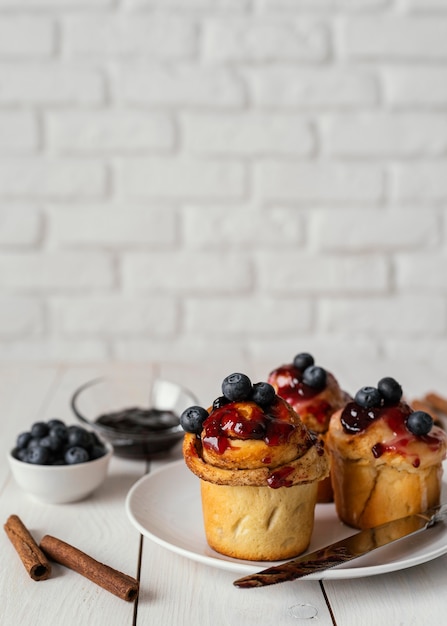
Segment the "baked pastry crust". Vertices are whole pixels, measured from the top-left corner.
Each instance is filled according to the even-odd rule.
[[[367,528],[411,514],[421,512],[432,506],[439,504],[442,482],[442,462],[446,454],[447,436],[439,427],[434,426],[428,436],[415,436],[402,426],[393,429],[386,417],[386,412],[362,431],[355,433],[345,432],[341,420],[342,410],[332,416],[326,442],[331,455],[332,469],[331,475],[337,514],[343,522],[356,528]],[[404,415],[411,411],[404,402],[398,406]]]
[[[264,409],[252,401],[232,402],[209,412],[209,416],[204,422],[201,434],[185,433],[183,444],[183,455],[188,468],[200,478],[202,507],[205,532],[208,543],[215,550],[231,557],[250,560],[281,560],[300,554],[308,547],[312,533],[318,483],[329,475],[329,459],[322,440],[305,428],[296,412],[284,400],[275,395],[274,400]]]

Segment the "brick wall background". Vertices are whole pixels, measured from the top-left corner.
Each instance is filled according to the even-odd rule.
[[[447,0],[0,0],[0,361],[39,361],[168,360],[193,363],[265,361],[274,366],[303,350],[312,350],[322,365],[341,361],[410,360],[443,373],[447,350]]]

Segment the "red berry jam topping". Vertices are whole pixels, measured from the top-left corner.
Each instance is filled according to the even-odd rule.
[[[374,422],[380,419],[386,423],[393,435],[389,441],[376,442],[371,449],[373,456],[377,459],[387,452],[393,452],[405,456],[414,456],[412,463],[414,467],[419,467],[420,459],[409,446],[417,440],[425,444],[434,452],[438,450],[441,442],[440,437],[435,433],[417,434],[409,428],[409,418],[415,413],[404,401],[394,406],[364,407],[360,406],[355,402],[351,402],[344,409],[341,416],[341,421],[344,431],[351,434],[364,431]]]
[[[267,481],[270,488],[276,489],[282,487],[289,487],[293,485],[293,480],[288,478],[293,471],[293,467],[285,466],[271,473]]]
[[[277,389],[277,394],[284,399],[290,404],[294,405],[297,401],[312,398],[320,392],[321,388],[307,384],[303,380],[303,372],[292,364],[282,366],[273,371],[269,378],[270,382],[274,381]]]
[[[250,403],[250,411],[244,411],[238,402],[232,402],[212,412],[203,424],[204,432],[202,438],[203,446],[213,450],[220,454],[224,453],[234,439],[254,439],[263,440],[268,446],[277,446],[288,441],[295,429],[294,425],[284,418],[284,406],[280,403],[274,402],[265,410],[254,403]]]

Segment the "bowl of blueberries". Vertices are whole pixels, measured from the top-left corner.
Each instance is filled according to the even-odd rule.
[[[184,431],[180,423],[180,416],[184,409],[197,401],[193,394],[187,389],[171,381],[156,378],[152,383],[139,377],[128,377],[104,377],[87,382],[75,391],[71,399],[72,410],[80,422],[98,435],[103,440],[111,444],[115,455],[130,459],[147,459],[167,452],[183,439]]]
[[[98,488],[106,478],[109,462],[113,451],[111,446],[100,439],[97,434],[78,425],[68,425],[62,420],[54,418],[47,421],[38,421],[32,424],[29,430],[21,433],[17,436],[15,444],[9,455],[9,462],[12,473],[18,485],[34,499],[47,504],[62,504],[78,501],[85,498]]]

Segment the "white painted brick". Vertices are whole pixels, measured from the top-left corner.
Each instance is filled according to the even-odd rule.
[[[59,159],[39,157],[0,159],[0,196],[50,198],[77,197],[86,198],[104,195],[106,184],[106,174],[105,167],[98,161]]]
[[[280,251],[274,252],[266,251],[257,255],[256,263],[258,279],[261,289],[270,293],[287,294],[297,293],[319,294],[368,294],[372,293],[381,294],[389,288],[389,270],[387,260],[379,255],[373,255],[343,256],[310,254],[299,252]]]
[[[395,258],[395,264],[396,284],[398,289],[402,289],[414,291],[416,289],[424,293],[424,301],[426,293],[447,293],[447,273],[444,271],[447,266],[447,254],[428,252],[423,253],[407,254],[398,254]]]
[[[30,246],[37,243],[39,239],[43,225],[41,212],[33,206],[17,206],[9,204],[0,205],[0,246],[10,247],[19,246]]]
[[[237,294],[250,289],[253,281],[250,262],[241,254],[229,254],[193,251],[187,254],[181,248],[170,252],[123,254],[122,273],[124,286],[133,290],[144,290],[185,293],[228,294]]]
[[[57,150],[78,153],[101,151],[138,151],[144,149],[167,149],[174,146],[174,126],[169,117],[163,114],[133,111],[121,111],[99,110],[98,111],[62,112],[48,114],[47,121],[49,145]]]
[[[184,240],[187,246],[215,249],[220,247],[224,249],[231,247],[258,248],[279,248],[287,245],[293,247],[304,244],[305,229],[303,216],[295,209],[275,208],[263,211],[239,205],[235,207],[226,206],[210,208],[196,207],[186,207],[182,212],[184,227]]]
[[[184,145],[188,151],[201,154],[226,154],[243,155],[282,154],[307,155],[311,153],[314,148],[314,138],[309,122],[298,116],[276,115],[250,112],[241,114],[191,114],[182,116],[181,120]]]
[[[255,105],[274,108],[284,107],[291,108],[299,107],[313,110],[317,107],[325,108],[344,107],[348,108],[375,105],[378,98],[378,90],[375,76],[372,72],[360,70],[356,68],[343,69],[333,68],[320,68],[304,69],[297,67],[281,65],[275,66],[267,64],[261,68],[247,70],[244,74],[247,78]]]
[[[224,160],[194,160],[186,158],[154,158],[143,159],[129,158],[121,162],[117,176],[119,189],[130,197],[164,198],[171,199],[214,199],[232,198],[237,199],[243,196],[246,185],[246,169],[241,163]]]
[[[438,9],[441,10],[447,10],[447,0],[403,0],[403,6],[409,9],[413,9],[423,11],[429,11]]]
[[[0,287],[8,289],[22,289],[32,291],[57,289],[70,292],[75,290],[97,288],[110,288],[114,282],[114,274],[112,262],[108,255],[97,252],[33,252],[20,254],[18,253],[0,254]]]
[[[53,52],[54,46],[54,26],[52,22],[46,18],[26,16],[27,17],[7,17],[3,15],[0,18],[0,57],[25,57],[48,56]]]
[[[239,79],[228,69],[217,66],[182,65],[163,67],[152,64],[140,65],[127,67],[116,74],[115,81],[115,90],[117,99],[126,103],[151,105],[178,106],[210,106],[218,109],[232,107],[239,107],[244,104],[245,96],[245,88]]]
[[[447,161],[423,161],[400,165],[393,167],[393,193],[398,200],[443,200],[447,199]]]
[[[351,57],[365,59],[394,59],[411,60],[415,59],[436,60],[447,60],[447,20],[437,17],[392,17],[376,18],[369,16],[360,18],[346,19],[342,24],[341,40],[347,55]]]
[[[147,335],[165,336],[173,333],[177,326],[177,314],[175,300],[162,296],[139,298],[125,296],[121,295],[93,296],[86,298],[71,298],[67,299],[59,298],[51,303],[52,310],[56,323],[56,328],[63,334],[89,334],[101,336],[110,335],[114,336],[142,334]]]
[[[389,333],[399,335],[423,334],[427,336],[445,332],[446,328],[447,312],[445,298],[426,295],[423,302],[418,294],[409,296],[392,296],[357,299],[340,298],[320,301],[319,306],[323,330],[335,332],[341,331],[353,333],[362,332],[372,333],[376,335],[384,334],[385,336]]]
[[[186,331],[198,333],[210,336],[225,336],[238,335],[242,338],[251,335],[276,333],[278,335],[308,330],[312,323],[312,306],[309,300],[284,298],[280,300],[260,297],[232,298],[188,298],[185,303],[185,323]]]
[[[39,136],[37,122],[35,116],[28,112],[10,111],[0,111],[0,154],[4,155],[9,154],[17,154],[30,152],[34,152],[38,146]]]
[[[328,201],[335,202],[354,200],[373,201],[379,200],[382,196],[384,183],[382,170],[378,167],[368,164],[343,164],[328,162],[278,161],[267,160],[254,165],[254,182],[256,191],[264,198],[272,200]]]
[[[364,156],[371,157],[394,156],[403,158],[422,155],[433,156],[440,156],[447,151],[447,115],[421,114],[402,113],[398,114],[375,113],[355,116],[346,115],[330,117],[323,126],[323,142],[327,151],[332,155],[346,157]]]
[[[161,247],[175,244],[177,235],[177,221],[175,213],[169,210],[153,209],[146,207],[134,207],[127,205],[107,205],[100,207],[93,205],[85,205],[74,207],[56,207],[47,210],[48,218],[48,239],[53,245],[62,247],[66,245],[86,246],[90,247],[101,246],[121,246],[150,245],[156,247]]]
[[[425,65],[422,67],[413,65],[411,68],[382,68],[382,74],[385,96],[385,100],[396,107],[403,108],[408,108],[417,106],[436,107],[445,107],[447,104],[447,68]]]
[[[24,102],[28,104],[47,105],[60,105],[64,104],[77,105],[88,105],[101,103],[104,99],[104,89],[103,78],[99,72],[93,69],[85,69],[63,63],[44,64],[40,65],[33,64],[15,65],[17,64],[0,63],[0,104],[20,104]]]
[[[43,319],[43,312],[41,303],[30,298],[20,297],[0,297],[0,336],[7,337],[22,337],[32,335],[41,334],[44,328]]]
[[[261,62],[275,60],[321,61],[327,58],[329,47],[329,40],[327,31],[323,26],[312,21],[278,18],[270,16],[263,17],[250,17],[222,19],[209,19],[204,22],[204,54],[206,58],[219,61],[252,61]]]
[[[125,6],[132,8],[141,8],[162,9],[188,11],[195,11],[199,9],[209,9],[221,11],[230,10],[242,10],[250,8],[252,4],[252,0],[123,0]]]
[[[376,8],[384,8],[392,4],[394,0],[262,0],[262,6],[269,10],[291,10],[300,11],[304,9],[311,11],[325,11],[329,10],[338,11],[342,10],[367,11]]]
[[[78,362],[82,363],[89,362],[101,362],[109,359],[109,353],[106,343],[98,339],[81,340],[78,338],[72,341],[59,338],[60,337],[46,337],[43,339],[25,339],[13,342],[9,341],[0,342],[0,361],[7,363],[16,362],[22,363],[31,362],[39,363],[46,362],[52,363],[59,362]]]
[[[330,251],[383,252],[425,247],[429,248],[439,243],[439,220],[437,215],[426,210],[350,210],[315,212],[310,216],[309,235],[317,250]]]
[[[0,0],[0,8],[27,9],[45,9],[70,10],[84,8],[100,8],[109,7],[115,4],[115,0]]]
[[[192,56],[196,53],[197,45],[197,35],[194,23],[181,18],[172,17],[148,16],[141,14],[127,15],[115,14],[111,15],[77,16],[68,18],[64,23],[65,30],[63,38],[66,50],[71,55],[84,55],[88,57],[97,55],[108,58],[117,56],[140,55],[147,56],[152,59],[184,59]]]

